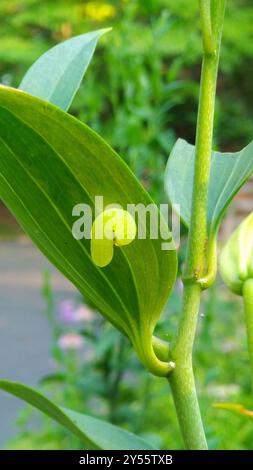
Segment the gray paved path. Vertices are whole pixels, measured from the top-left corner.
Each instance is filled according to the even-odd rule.
[[[50,333],[46,318],[42,313],[46,303],[41,296],[42,276],[42,271],[48,268],[52,274],[52,287],[57,301],[73,296],[75,291],[72,285],[54,269],[33,245],[28,242],[0,242],[0,377],[23,382],[30,385],[35,385],[42,376],[50,371],[49,357]],[[0,391],[0,448],[4,448],[7,439],[15,435],[15,418],[22,404],[18,399],[11,397]]]

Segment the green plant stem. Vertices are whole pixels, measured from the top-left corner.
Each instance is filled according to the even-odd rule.
[[[176,364],[175,370],[169,374],[169,379],[180,427],[186,448],[192,450],[202,450],[207,448],[205,436],[201,419],[192,367],[192,350],[197,323],[200,300],[201,289],[199,285],[195,284],[196,285],[186,286],[184,290],[184,296],[183,311],[177,336],[172,350],[171,355]]]
[[[212,144],[213,122],[216,79],[218,63],[218,56],[204,56],[203,60],[196,144],[195,178],[192,209],[192,220],[189,233],[188,249],[186,267],[186,277],[191,278],[193,283],[184,286],[183,309],[178,332],[172,347],[171,356],[176,365],[175,370],[170,375],[170,382],[179,421],[186,448],[191,449],[206,449],[207,446],[199,409],[192,367],[192,354],[198,316],[201,294],[201,288],[197,283],[198,279],[204,276],[206,266],[205,259],[207,240],[207,200]]]
[[[246,324],[247,338],[249,355],[251,370],[252,386],[253,388],[253,279],[248,279],[250,280],[245,281],[243,288],[243,292],[244,308]]]
[[[204,49],[207,54],[212,54],[215,49],[215,44],[214,37],[212,29],[211,13],[211,9],[210,0],[199,0],[200,12],[202,27],[203,45]]]
[[[205,47],[202,66],[196,138],[196,147],[193,195],[186,264],[186,271],[185,276],[188,281],[184,288],[183,307],[178,331],[172,345],[171,356],[176,365],[175,370],[170,373],[169,378],[178,418],[186,448],[191,449],[203,450],[208,449],[199,408],[193,372],[192,365],[192,354],[198,319],[199,308],[201,296],[201,287],[197,281],[204,276],[207,268],[206,257],[208,243],[207,220],[209,179],[210,175],[214,113],[219,53],[224,12],[225,0],[218,0],[216,4],[216,12],[223,15],[222,19],[216,14],[215,19],[215,26],[219,25],[214,36],[215,50],[206,52]]]
[[[202,67],[200,91],[199,105],[196,140],[195,171],[192,210],[192,215],[189,233],[186,276],[191,277],[197,280],[205,274],[206,265],[205,261],[208,237],[207,234],[207,212],[208,190],[210,171],[213,134],[213,125],[216,87],[218,64],[219,61],[218,54],[211,56],[204,54]]]

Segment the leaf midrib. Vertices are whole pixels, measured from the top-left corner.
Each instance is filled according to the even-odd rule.
[[[66,227],[68,231],[72,233],[65,219],[61,214],[57,207],[48,196],[47,194],[37,182],[34,178],[26,168],[16,156],[15,154],[6,142],[5,143],[1,137],[0,138],[0,139],[5,147],[7,148],[14,157],[17,162],[23,169],[37,187],[42,193],[54,209],[56,213],[60,219]],[[86,257],[88,257],[89,261],[92,262],[90,255],[88,253],[82,243],[78,240],[76,240]],[[126,307],[116,292],[114,288],[110,289],[115,293],[116,293],[116,296],[119,300],[126,314],[127,312],[128,315],[128,310],[125,310]],[[100,274],[100,277],[103,277],[106,281],[110,288],[111,284],[109,280],[107,282],[107,279],[103,273],[101,273],[99,269],[95,266],[96,271]],[[85,282],[89,287],[90,289],[90,285],[86,283],[86,280]],[[75,272],[77,272],[75,268],[74,267]],[[15,194],[17,194],[16,191]],[[43,233],[45,233],[44,230]],[[77,276],[80,277],[80,275]],[[117,316],[118,318],[118,313]]]
[[[114,317],[114,310],[105,302],[103,298],[98,296],[98,294],[80,275],[74,266],[64,257],[65,263],[70,266],[71,271],[76,273],[77,277],[76,279],[71,275],[67,274],[64,268],[62,270],[62,266],[59,266],[59,263],[55,261],[55,258],[53,258],[48,250],[43,247],[42,251],[47,252],[47,257],[57,266],[60,271],[64,271],[67,278],[69,278],[74,285],[79,286],[81,293],[83,289],[83,284],[86,284],[89,289],[89,292],[93,292],[93,296],[92,296],[95,302],[99,298],[101,299],[100,302],[102,306],[102,310],[105,311],[105,306],[107,311],[112,312],[112,321]],[[13,190],[13,189],[1,172],[0,174],[5,183],[9,188],[12,193],[14,193],[19,202],[22,206],[33,222],[38,228],[39,230],[48,241],[50,245],[54,247],[55,251],[62,257],[62,255],[55,244],[49,239],[46,233],[36,221],[33,216],[27,208],[23,203],[16,191]],[[37,240],[35,241],[41,246],[41,242],[38,242],[38,238],[33,234],[33,238]],[[2,141],[1,136],[0,139]],[[80,279],[80,281],[77,280]]]

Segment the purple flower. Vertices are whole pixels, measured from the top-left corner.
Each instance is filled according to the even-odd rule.
[[[65,300],[61,302],[59,310],[60,316],[61,321],[66,324],[72,323],[75,322],[75,306],[74,301],[70,300]]]
[[[87,306],[82,304],[76,306],[73,300],[64,300],[60,305],[59,311],[61,320],[64,324],[68,324],[77,323],[84,321],[90,321],[93,319],[94,315],[93,311]]]

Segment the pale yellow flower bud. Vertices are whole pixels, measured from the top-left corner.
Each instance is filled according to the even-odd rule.
[[[253,213],[244,220],[234,232],[225,246],[222,252],[220,260],[220,271],[223,279],[231,291],[239,295],[243,295],[243,286],[245,281],[252,278],[253,280]]]

